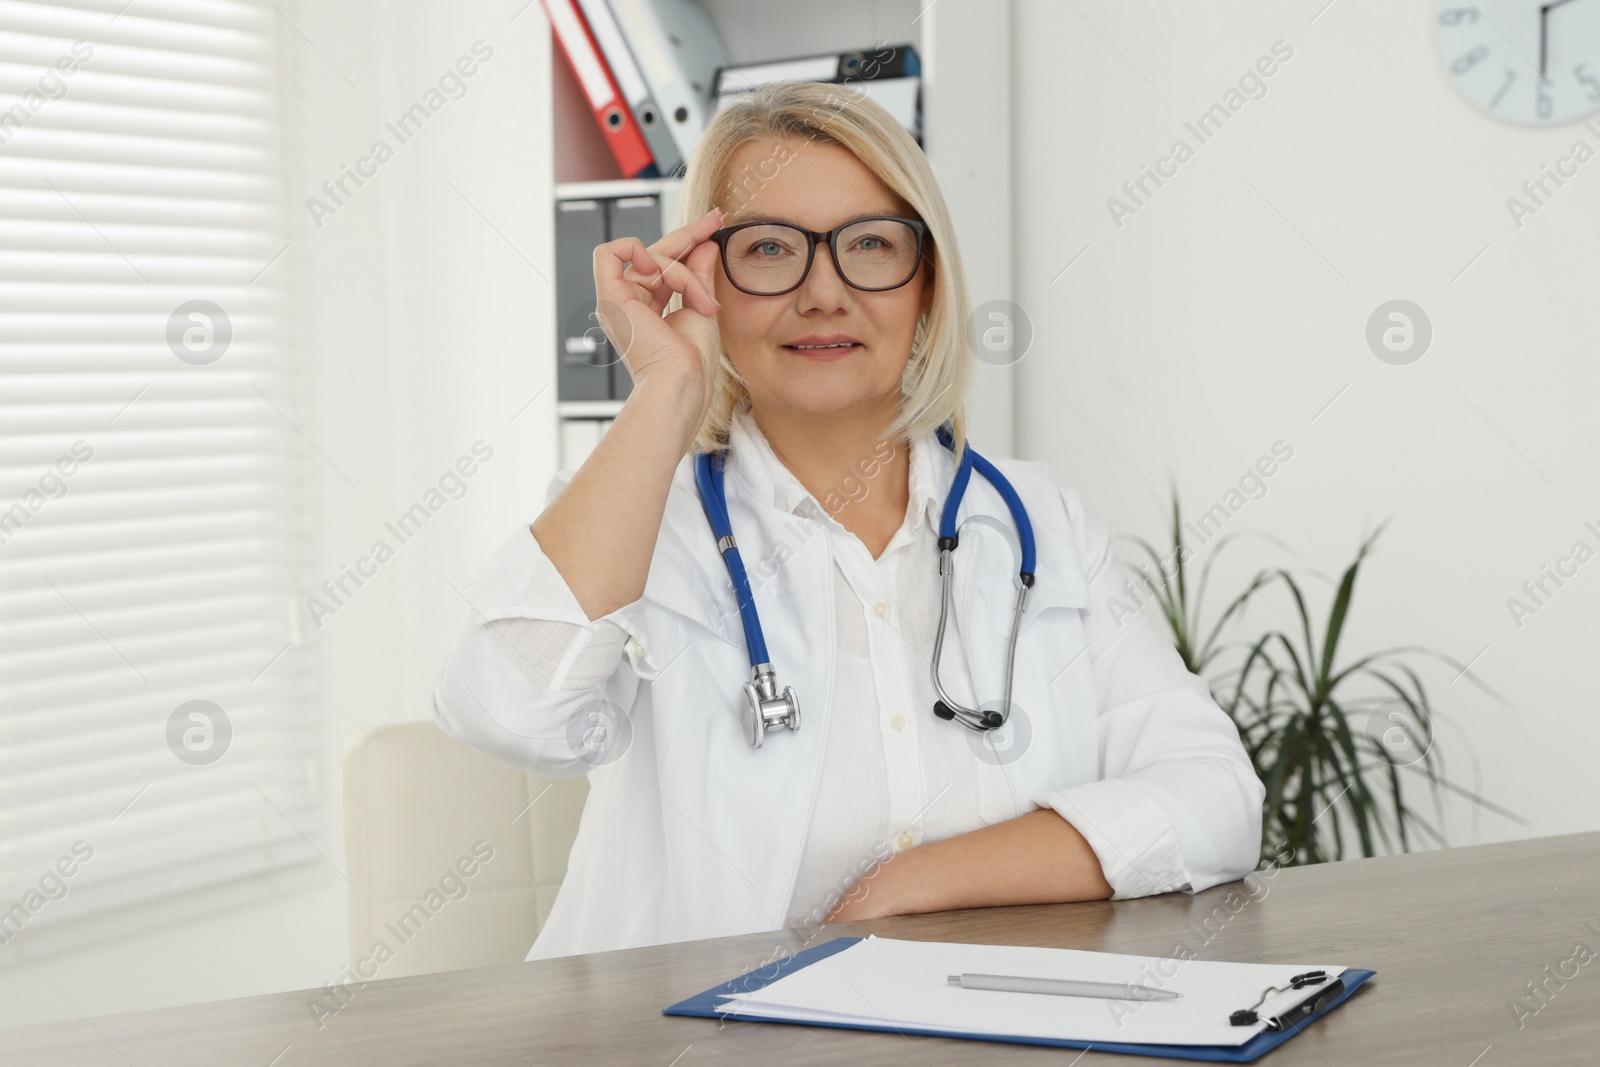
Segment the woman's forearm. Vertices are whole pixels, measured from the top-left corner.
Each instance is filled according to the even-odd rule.
[[[618,415],[568,484],[531,525],[531,531],[545,555],[553,562],[591,621],[631,603],[642,595],[675,469],[696,435],[704,389],[688,379],[654,374],[636,386]]]
[[[870,871],[854,885],[829,916],[827,922],[968,908],[1109,899],[1113,892],[1092,849],[1080,833],[1054,809],[1040,809],[1006,821],[904,851]]]

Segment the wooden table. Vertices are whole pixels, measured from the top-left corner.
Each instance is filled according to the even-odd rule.
[[[778,946],[786,953],[845,934],[1050,946],[1172,957],[1185,944],[1197,958],[1244,961],[1335,961],[1380,972],[1342,1007],[1260,1061],[1279,1067],[1294,1065],[1487,1067],[1600,1063],[1600,832],[1275,871],[1246,897],[1239,882],[1195,896],[1178,894],[1133,901],[971,910],[828,926],[811,938],[803,931],[756,934],[369,983],[319,1029],[303,991],[0,1031],[0,1062],[58,1067],[226,1064],[235,1067],[454,1063],[516,1067],[556,1063],[673,1065],[750,1064],[954,1065],[980,1063],[1082,1065],[1182,1062],[1038,1048],[767,1023],[732,1023],[661,1015],[662,1007],[763,964]],[[1531,998],[1528,983],[1543,983],[1542,999]]]

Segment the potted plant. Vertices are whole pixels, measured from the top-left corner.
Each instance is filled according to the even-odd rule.
[[[1212,565],[1238,531],[1214,539],[1191,596],[1194,548],[1187,543],[1175,490],[1172,503],[1171,551],[1165,556],[1143,539],[1132,540],[1156,568],[1136,567],[1140,581],[1159,607],[1186,667],[1206,680],[1219,704],[1232,718],[1265,788],[1262,857],[1292,855],[1291,864],[1305,864],[1344,858],[1347,838],[1353,834],[1364,856],[1375,856],[1378,843],[1407,852],[1421,838],[1441,847],[1447,844],[1441,829],[1443,793],[1449,792],[1516,822],[1523,819],[1450,781],[1435,745],[1435,711],[1415,661],[1421,658],[1446,663],[1484,692],[1496,695],[1447,654],[1411,644],[1349,658],[1340,647],[1361,567],[1383,527],[1364,539],[1339,581],[1319,633],[1299,577],[1286,567],[1260,569],[1206,633],[1200,613]],[[1240,623],[1246,606],[1271,586],[1288,592],[1295,610],[1286,628],[1270,628],[1244,641],[1221,642],[1225,630]],[[1433,799],[1433,822],[1418,810],[1413,793],[1424,786]],[[1223,655],[1238,653],[1237,666],[1222,670]]]

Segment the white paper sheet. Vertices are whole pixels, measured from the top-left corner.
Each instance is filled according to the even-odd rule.
[[[720,1004],[728,1015],[819,1022],[840,1022],[994,1035],[1107,1042],[1238,1046],[1265,1029],[1265,1023],[1235,1027],[1228,1022],[1232,1011],[1253,1006],[1265,988],[1288,985],[1290,976],[1319,969],[1336,979],[1346,968],[1329,963],[1247,964],[1124,955],[1065,949],[897,940],[873,936],[752,992],[735,994]],[[1181,993],[1180,999],[1133,1001],[966,989],[948,984],[947,976],[966,972],[1046,977],[1149,986]],[[1314,991],[1309,987],[1270,998],[1261,1011],[1263,1017],[1299,1002]]]

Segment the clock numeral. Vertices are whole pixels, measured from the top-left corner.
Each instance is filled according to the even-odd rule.
[[[1479,45],[1452,62],[1450,68],[1453,74],[1459,75],[1464,73],[1479,63],[1488,58],[1489,52],[1487,46]]]
[[[1499,103],[1516,78],[1516,72],[1508,67],[1505,71],[1505,80],[1499,89],[1490,100],[1489,105],[1491,109],[1497,108]]]
[[[1587,63],[1579,63],[1573,70],[1573,76],[1580,83],[1589,87],[1589,93],[1587,97],[1589,102],[1600,102],[1600,81],[1593,73],[1587,72]]]
[[[1476,8],[1457,8],[1444,10],[1439,13],[1439,20],[1441,24],[1451,26],[1460,24],[1464,22],[1474,22],[1478,20],[1479,14]]]

